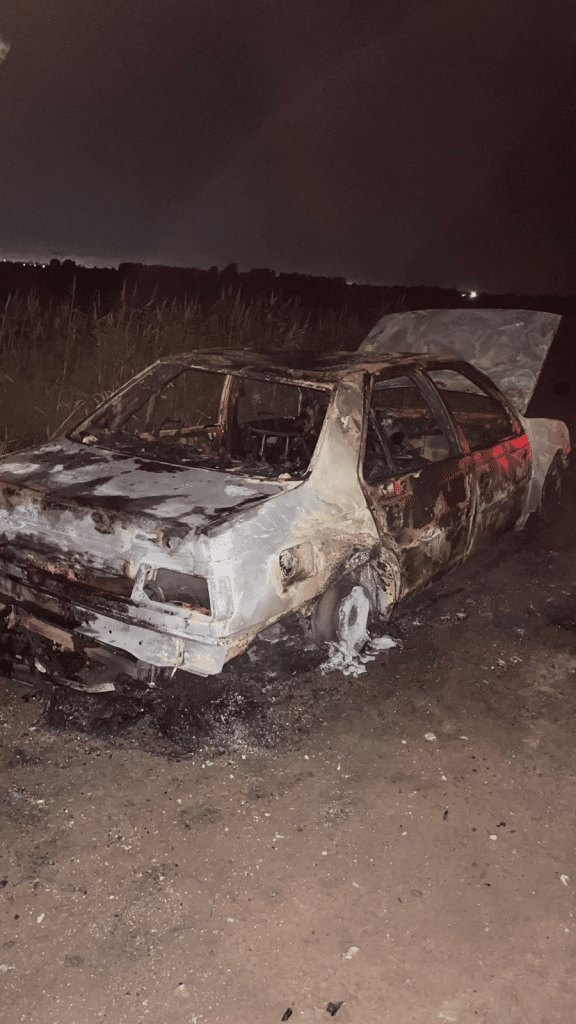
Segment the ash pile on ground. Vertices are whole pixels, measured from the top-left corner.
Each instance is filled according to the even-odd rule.
[[[312,639],[308,628],[301,616],[293,616],[259,636],[248,652],[228,664],[219,676],[205,678],[177,671],[171,679],[152,689],[136,688],[128,682],[121,692],[85,693],[61,686],[54,686],[45,695],[44,723],[52,729],[72,729],[105,738],[121,738],[131,740],[148,749],[186,753],[208,750],[221,753],[235,749],[279,749],[295,747],[322,717],[322,710],[333,695],[333,686],[316,672],[327,654]]]
[[[546,641],[552,649],[575,635],[576,588],[573,583],[575,482],[570,473],[569,503],[561,523],[553,529],[540,528],[496,538],[474,557],[399,607],[385,630],[401,641],[399,647],[381,653],[364,676],[320,671],[328,655],[327,645],[316,646],[306,619],[294,614],[260,635],[247,653],[229,663],[218,677],[202,678],[177,671],[171,680],[154,689],[127,689],[110,693],[81,693],[58,685],[44,696],[44,725],[52,729],[77,731],[177,757],[204,751],[217,755],[238,751],[297,749],[304,737],[337,714],[372,699],[376,690],[392,712],[395,695],[416,673],[421,691],[433,693],[441,683],[435,668],[445,656],[462,665],[471,654],[460,647],[458,626],[465,626],[466,646],[472,644],[480,662],[494,657],[492,650],[503,648],[492,667],[500,698],[505,688],[504,649],[511,643],[518,663],[524,659],[523,646]]]

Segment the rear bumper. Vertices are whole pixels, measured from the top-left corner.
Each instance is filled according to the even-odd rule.
[[[209,643],[162,634],[146,628],[119,621],[99,613],[91,613],[90,622],[80,627],[76,631],[79,635],[121,650],[130,654],[137,659],[161,668],[177,668],[187,672],[203,675],[217,674],[221,671],[228,654],[228,645],[224,643]]]
[[[97,612],[76,607],[70,602],[63,602],[48,594],[2,575],[0,579],[0,602],[12,609],[6,624],[9,631],[17,629],[41,638],[51,644],[58,650],[100,660],[97,654],[100,644],[107,650],[115,650],[124,655],[129,655],[138,661],[163,669],[178,669],[191,673],[206,676],[219,673],[229,656],[230,646],[225,641],[213,642],[184,638],[160,632]]]

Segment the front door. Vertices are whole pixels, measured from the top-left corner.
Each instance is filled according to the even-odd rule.
[[[400,563],[402,580],[401,597],[426,585],[429,580],[458,562],[465,555],[469,536],[472,505],[471,471],[467,458],[463,459],[451,421],[428,382],[417,373],[398,375],[388,373],[376,379],[373,384],[362,475],[365,492],[384,545],[393,549]]]

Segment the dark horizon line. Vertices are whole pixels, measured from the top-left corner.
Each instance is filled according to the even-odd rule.
[[[88,264],[69,257],[61,258],[52,256],[46,263],[41,259],[17,259],[6,257],[0,257],[0,277],[2,263],[6,266],[17,266],[40,269],[76,269],[82,271],[106,271],[125,272],[129,270],[145,270],[185,272],[215,276],[241,277],[259,274],[267,274],[277,280],[284,278],[300,278],[309,281],[317,280],[337,282],[349,288],[353,287],[405,292],[423,291],[456,293],[462,298],[468,297],[471,301],[484,300],[489,296],[509,298],[513,296],[524,298],[576,299],[576,293],[572,294],[559,292],[526,292],[486,291],[456,285],[418,284],[389,284],[358,281],[348,279],[341,275],[313,274],[296,271],[278,271],[273,268],[263,267],[253,267],[248,270],[239,270],[237,263],[230,263],[221,268],[215,265],[208,268],[173,264],[161,264],[127,260],[105,264]]]

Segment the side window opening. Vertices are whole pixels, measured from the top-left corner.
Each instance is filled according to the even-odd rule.
[[[491,447],[517,432],[506,407],[472,380],[460,372],[450,369],[428,370],[428,375],[432,380],[466,444],[470,451]]]
[[[257,463],[280,467],[285,472],[300,476],[307,470],[320,434],[328,406],[329,394],[323,391],[297,385],[246,378],[238,381],[236,424],[236,447],[243,457]]]
[[[427,464],[448,458],[451,454],[449,442],[436,415],[417,384],[406,375],[378,381],[374,385],[369,416],[363,474],[367,483],[376,483],[392,476],[420,469]]]

